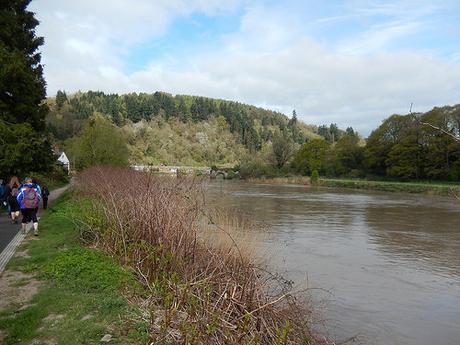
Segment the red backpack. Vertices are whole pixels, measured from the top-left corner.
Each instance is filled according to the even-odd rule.
[[[24,194],[23,203],[26,208],[30,209],[34,209],[38,207],[39,205],[39,196],[37,191],[35,188],[27,187],[26,188]]]

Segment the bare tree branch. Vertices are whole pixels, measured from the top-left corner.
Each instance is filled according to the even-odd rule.
[[[419,119],[412,111],[412,109],[413,103],[411,103],[409,114],[413,116],[413,117],[419,124],[430,127],[441,132],[442,133],[449,136],[455,140],[460,142],[460,137],[456,136],[456,135],[449,132],[443,129],[428,122],[424,122]]]

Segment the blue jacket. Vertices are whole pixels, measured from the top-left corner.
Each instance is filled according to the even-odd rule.
[[[40,189],[34,184],[25,184],[21,186],[17,196],[17,200],[19,204],[21,209],[25,209],[26,207],[23,201],[26,194],[26,192],[27,188],[31,188],[35,190],[37,194],[39,201],[41,200],[41,196]]]

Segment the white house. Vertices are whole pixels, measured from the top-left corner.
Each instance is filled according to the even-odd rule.
[[[68,158],[65,153],[66,152],[62,152],[59,154],[59,158],[57,159],[67,170],[68,172],[70,169],[70,162]]]

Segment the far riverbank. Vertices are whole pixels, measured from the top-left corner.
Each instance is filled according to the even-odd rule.
[[[337,188],[344,188],[364,190],[373,190],[390,192],[411,193],[446,196],[456,196],[460,197],[460,184],[456,183],[442,182],[430,182],[426,181],[420,182],[407,182],[383,181],[356,179],[340,179],[320,178],[319,182],[317,186]],[[303,176],[290,176],[288,177],[252,178],[246,180],[254,183],[273,184],[294,184],[311,186],[312,185],[309,177]]]
[[[423,194],[445,196],[456,196],[460,199],[460,182],[419,181],[415,182],[385,181],[357,179],[320,178],[319,182],[315,185],[319,186],[337,188],[345,188],[363,190],[371,190],[391,192]],[[142,166],[132,166],[133,170],[148,171],[170,175],[175,175],[179,172],[186,175],[207,176],[214,178],[218,177],[231,180],[238,177],[238,173],[232,170],[230,175],[227,168],[218,169],[215,174],[211,174],[211,168],[207,167],[164,166],[152,166],[148,167]],[[293,176],[250,177],[244,178],[244,180],[254,183],[258,183],[280,185],[285,184],[313,186],[309,177],[305,176],[295,175]]]
[[[355,179],[321,179],[320,181],[320,185],[326,187],[346,188],[383,191],[391,192],[412,193],[417,193],[433,195],[448,196],[460,195],[460,184],[444,182],[404,182],[382,181],[376,181]]]

